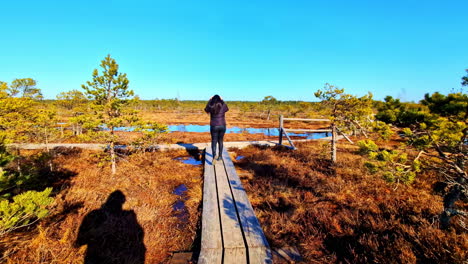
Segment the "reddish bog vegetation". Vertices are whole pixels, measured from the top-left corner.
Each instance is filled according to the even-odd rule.
[[[55,202],[49,217],[38,225],[9,235],[0,241],[0,249],[4,256],[0,262],[11,263],[82,263],[85,258],[95,261],[91,263],[164,263],[173,251],[190,250],[196,235],[196,228],[200,216],[199,207],[201,192],[202,167],[185,164],[175,158],[189,155],[184,151],[134,154],[119,162],[116,176],[111,176],[108,164],[102,164],[101,154],[77,150],[58,153],[53,161],[56,170],[69,172],[66,178],[57,179],[53,184],[55,192]],[[173,207],[180,197],[172,192],[183,183],[188,189],[183,193],[186,209],[181,210],[182,214],[175,213]],[[97,255],[106,257],[106,262],[100,262]]]
[[[299,150],[295,151],[280,149],[260,149],[256,146],[234,151],[238,154],[245,157],[235,162],[240,176],[265,233],[272,247],[297,246],[306,263],[466,263],[468,251],[468,234],[458,229],[440,230],[439,225],[439,217],[444,208],[442,199],[433,189],[438,180],[435,172],[427,172],[419,176],[411,186],[401,185],[391,185],[379,177],[368,173],[363,167],[363,158],[355,153],[356,147],[349,145],[340,144],[338,155],[338,163],[335,167],[331,166],[328,157],[329,149],[318,142],[299,144]]]

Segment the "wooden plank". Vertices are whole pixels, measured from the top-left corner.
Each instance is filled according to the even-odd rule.
[[[193,253],[191,252],[176,252],[178,253],[174,253],[171,259],[170,258],[169,264],[186,264],[190,262],[192,258]]]
[[[317,133],[324,132],[329,133],[333,131],[330,129],[283,129],[287,132],[306,132]]]
[[[107,148],[106,144],[84,143],[54,143],[44,144],[40,143],[36,144],[31,143],[26,143],[22,144],[8,144],[7,146],[9,147],[23,149],[43,149],[50,148],[48,149],[59,148],[77,148],[95,150],[103,150]]]
[[[208,147],[210,147],[210,143],[198,143],[188,144],[181,143],[177,144],[164,144],[154,145],[149,148],[162,151],[171,150],[179,150],[194,149],[198,149],[202,150]],[[51,149],[56,148],[75,148],[95,150],[105,150],[108,146],[105,144],[81,143],[49,143],[47,147]],[[273,146],[278,145],[274,142],[268,141],[236,141],[234,142],[224,142],[224,147],[234,147],[243,148],[252,145],[258,145]],[[7,144],[7,147],[11,148],[28,149],[46,149],[46,144]],[[127,146],[130,150],[131,146]]]
[[[283,132],[286,137],[288,140],[293,150],[297,149],[296,148],[291,139],[285,130],[283,128]]]
[[[283,121],[283,115],[280,115],[279,120],[279,145],[282,145],[282,136],[283,136],[281,132],[282,131],[284,122]]]
[[[201,251],[199,256],[198,263],[204,263],[208,264],[215,263],[222,263],[223,253],[223,245],[220,221],[219,220],[219,211],[217,191],[214,167],[212,164],[213,159],[210,147],[206,148],[205,157],[203,197],[202,227]]]
[[[220,208],[220,216],[223,236],[224,256],[224,264],[230,263],[235,264],[240,264],[247,263],[247,254],[236,207],[236,204],[233,198],[230,186],[224,165],[223,161],[221,160],[215,162],[215,173],[218,189],[218,197]]]
[[[284,121],[300,121],[317,122],[330,122],[330,120],[328,119],[311,119],[295,118],[283,118]]]
[[[332,125],[332,138],[331,145],[332,151],[331,158],[333,163],[336,163],[336,140],[337,142],[336,135],[336,126],[334,125]]]
[[[259,222],[248,199],[248,197],[237,174],[233,163],[226,149],[223,150],[223,158],[230,185],[232,190],[242,227],[243,232],[247,243],[249,258],[250,263],[272,263],[272,257],[270,248]]]
[[[218,264],[222,264],[222,257],[223,251],[218,249],[216,249],[202,248],[200,252],[199,258],[197,263],[202,264],[211,264],[213,263]]]
[[[336,128],[337,132],[341,134],[346,140],[352,144],[354,144],[354,142],[347,136],[339,129],[338,128],[337,126]]]
[[[285,248],[278,249],[277,248],[276,253],[280,255],[283,258],[289,262],[287,263],[303,261],[302,260],[302,258],[297,248],[293,247],[283,247]]]

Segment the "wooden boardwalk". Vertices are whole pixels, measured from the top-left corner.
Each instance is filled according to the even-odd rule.
[[[47,144],[35,143],[26,143],[22,144],[8,144],[8,147],[23,149],[28,149],[32,150],[37,149],[46,149],[47,146],[49,149],[60,148],[76,148],[94,150],[105,150],[108,146],[107,144],[89,143],[51,143]],[[187,150],[198,149],[200,150],[211,147],[211,143],[180,143],[178,144],[159,144],[152,147],[156,150],[166,151],[167,150],[181,150],[185,149]],[[224,146],[228,148],[230,147],[243,148],[252,145],[272,146],[276,146],[279,144],[277,142],[267,141],[238,141],[234,142],[224,142]],[[326,138],[316,139],[304,139],[292,140],[295,142],[303,142],[319,140],[331,140],[331,136]],[[124,146],[116,146],[119,147],[124,148]],[[341,139],[340,135],[337,139]]]
[[[105,150],[108,146],[107,144],[89,143],[51,143],[47,144],[35,143],[26,143],[22,144],[9,144],[8,146],[13,148],[26,149],[46,149],[46,147],[51,149],[56,148],[76,148],[94,150]],[[178,144],[160,144],[152,146],[155,150],[159,150],[163,151],[168,150],[193,150],[197,149],[202,150],[212,145],[209,143],[180,143]],[[229,148],[230,147],[244,148],[250,145],[275,146],[278,144],[276,142],[268,141],[238,141],[236,142],[224,142],[224,146]],[[125,148],[127,146],[116,146],[121,148]]]
[[[227,263],[240,264],[249,263],[253,264],[258,263],[272,263],[272,257],[270,248],[244,189],[236,172],[233,163],[225,149],[223,153],[223,159],[214,163],[211,151],[211,147],[207,147],[205,153],[203,200],[201,251],[199,256],[198,263],[206,264],[219,263]]]

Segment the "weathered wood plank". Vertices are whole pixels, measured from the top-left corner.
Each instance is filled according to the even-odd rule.
[[[337,126],[336,128],[337,132],[341,134],[346,140],[352,144],[354,144],[354,142],[345,134],[339,129],[338,128]]]
[[[283,128],[283,132],[287,139],[293,150],[297,149],[296,148],[293,142],[285,130]]]
[[[318,122],[329,122],[332,120],[328,119],[311,119],[295,118],[283,118],[284,121],[301,121]]]
[[[247,195],[236,172],[234,165],[226,149],[223,152],[223,158],[226,170],[229,180],[238,212],[244,234],[247,244],[250,263],[272,263],[272,255],[266,238],[250,203]]]
[[[283,247],[285,248],[278,249],[277,248],[276,253],[286,260],[289,262],[287,263],[302,261],[302,258],[298,250],[294,247]]]
[[[7,146],[12,148],[27,149],[43,149],[50,148],[48,149],[59,148],[78,148],[82,149],[99,150],[103,150],[107,148],[106,144],[84,143],[51,143],[47,144],[35,143],[25,143],[23,144],[8,144]]]
[[[238,176],[232,161],[226,149],[223,152],[223,161],[216,161],[214,167],[210,148],[206,148],[205,163],[205,173],[203,202],[202,225],[202,244],[198,263],[207,263],[239,264],[248,263],[272,263],[272,255],[265,237]]]
[[[179,253],[174,253],[174,254],[171,259],[170,258],[169,264],[186,264],[190,262],[193,255],[193,253],[191,252],[177,252]]]
[[[284,131],[289,132],[303,132],[318,133],[323,133],[321,132],[329,133],[333,131],[330,129],[284,129]]]
[[[220,205],[220,216],[222,228],[224,252],[224,264],[228,263],[237,264],[247,263],[247,254],[239,220],[234,200],[233,199],[231,190],[223,161],[221,160],[215,162],[215,172],[218,189],[218,198]]]
[[[279,118],[279,145],[282,145],[283,136],[282,131],[284,123],[283,116],[284,115],[280,115]]]
[[[222,263],[223,253],[223,245],[221,229],[219,218],[219,211],[217,189],[214,168],[212,164],[213,160],[211,152],[211,148],[206,148],[204,174],[203,200],[202,223],[202,232],[201,251],[199,257],[198,263],[208,264],[215,263]]]
[[[7,146],[12,148],[27,149],[46,149],[47,147],[51,149],[56,148],[75,148],[95,150],[105,150],[108,146],[105,144],[81,143],[59,143],[39,144],[34,144],[8,144]],[[202,150],[211,146],[210,143],[196,143],[190,144],[181,143],[177,144],[164,144],[154,145],[149,148],[162,151],[171,150],[178,150],[197,149]],[[278,144],[270,141],[237,141],[235,142],[224,142],[224,147],[234,147],[243,148],[252,145],[259,145],[274,146]],[[132,146],[121,147],[123,148],[132,149]]]
[[[202,264],[222,264],[223,251],[218,249],[202,248],[200,252],[199,258],[197,263]]]

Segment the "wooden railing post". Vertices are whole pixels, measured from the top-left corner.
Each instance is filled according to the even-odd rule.
[[[333,163],[336,163],[336,128],[335,124],[332,124],[332,133],[331,150],[331,159]]]
[[[314,133],[319,132],[323,132],[327,133],[332,132],[332,159],[334,163],[336,160],[336,146],[335,146],[337,138],[337,130],[336,126],[332,125],[329,129],[284,129],[284,121],[295,121],[318,122],[331,122],[331,119],[316,119],[294,118],[286,118],[285,119],[283,115],[279,115],[279,145],[282,145],[283,139],[283,135],[288,140],[290,145],[292,149],[296,149],[293,142],[287,132],[309,132]]]
[[[282,145],[283,133],[283,115],[280,115],[279,118],[279,145]]]

